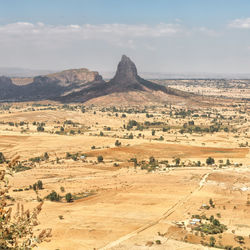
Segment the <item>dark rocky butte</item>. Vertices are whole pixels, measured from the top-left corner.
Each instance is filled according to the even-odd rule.
[[[18,86],[12,83],[11,78],[0,77],[0,101],[26,101],[49,100],[54,100],[67,103],[74,102],[85,102],[91,99],[109,95],[115,93],[124,93],[132,91],[149,92],[159,91],[169,95],[173,95],[186,97],[190,94],[184,92],[165,87],[161,85],[142,79],[137,72],[136,65],[127,56],[123,55],[121,60],[118,65],[116,73],[113,79],[108,82],[103,81],[102,77],[96,72],[91,72],[86,69],[73,70],[69,70],[58,73],[45,76],[41,76],[35,77],[32,83],[22,86]]]

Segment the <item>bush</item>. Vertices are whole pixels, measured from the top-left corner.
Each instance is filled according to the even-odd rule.
[[[97,157],[97,161],[99,162],[103,162],[103,155],[102,157],[101,155]]]
[[[121,142],[118,140],[116,140],[115,145],[116,146],[121,146]]]
[[[207,165],[211,165],[215,163],[215,160],[211,157],[209,157],[209,159],[208,157],[206,161]]]
[[[133,134],[131,132],[130,135],[129,134],[128,139],[133,139]]]
[[[176,165],[179,165],[181,160],[179,159],[181,158],[176,158],[175,161]]]
[[[69,203],[69,202],[73,202],[73,198],[71,193],[67,193],[65,196],[66,201]]]
[[[212,235],[210,238],[210,243],[208,244],[212,247],[216,246],[215,245],[216,240]]]
[[[44,127],[40,126],[38,126],[37,129],[38,132],[44,132]]]
[[[161,243],[161,241],[159,240],[157,240],[155,241],[157,245],[160,245]]]
[[[41,190],[42,188],[43,190],[43,184],[41,180],[38,180],[37,184],[37,188]]]
[[[49,156],[47,152],[45,152],[44,157],[45,160],[48,160],[49,158]]]

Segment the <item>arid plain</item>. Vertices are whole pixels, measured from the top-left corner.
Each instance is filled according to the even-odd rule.
[[[219,102],[199,105],[155,104],[144,106],[118,106],[102,107],[92,103],[63,105],[55,102],[40,102],[1,104],[0,121],[0,150],[8,161],[20,155],[16,171],[13,176],[9,178],[11,186],[9,193],[12,198],[11,205],[14,209],[17,203],[24,204],[25,208],[32,208],[44,200],[43,208],[39,218],[40,223],[35,229],[52,228],[52,237],[49,242],[42,243],[39,249],[204,249],[208,247],[250,249],[250,176],[249,123],[250,116],[249,101],[238,99],[223,99]],[[50,195],[54,190],[58,196],[60,201],[51,201]],[[69,193],[73,196],[71,202],[67,202],[64,196]],[[33,187],[40,180],[44,184],[41,189]]]

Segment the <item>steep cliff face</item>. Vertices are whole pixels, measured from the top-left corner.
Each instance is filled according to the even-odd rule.
[[[0,101],[2,101],[7,100],[11,98],[12,100],[18,93],[19,87],[13,84],[11,79],[7,77],[2,76],[1,78],[0,76]]]
[[[91,83],[105,83],[101,76],[96,72],[89,71],[88,69],[74,69],[70,70],[67,70],[57,73],[44,76],[40,76],[34,77],[32,82],[28,84],[24,85],[15,85],[10,78],[4,77],[0,77],[0,101],[22,101],[52,99],[57,98],[66,94],[81,90],[86,84]]]
[[[59,81],[61,85],[69,85],[73,83],[78,84],[84,84],[90,82],[98,82],[103,81],[102,77],[98,72],[94,71],[89,71],[89,70],[85,68],[80,68],[82,69],[76,69],[66,70],[61,72],[48,75],[46,76],[49,78],[54,81]]]
[[[108,84],[111,88],[111,92],[113,90],[118,92],[138,90],[144,91],[157,90],[166,91],[166,88],[160,85],[153,83],[142,78],[138,75],[136,66],[132,60],[128,57],[125,55],[123,55],[120,62],[119,62],[116,73],[113,79],[112,78]]]

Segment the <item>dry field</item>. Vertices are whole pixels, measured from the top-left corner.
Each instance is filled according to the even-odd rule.
[[[40,224],[36,229],[52,228],[52,241],[42,243],[38,249],[196,249],[205,249],[209,247],[250,249],[250,175],[249,126],[250,114],[249,103],[238,100],[233,103],[226,102],[216,106],[186,108],[180,106],[114,107],[105,108],[93,105],[85,106],[80,104],[68,105],[42,103],[0,104],[0,150],[8,160],[20,155],[20,161],[13,176],[9,178],[11,186],[9,194],[13,199],[10,204],[15,208],[17,203],[23,203],[27,209],[36,206],[41,198],[45,201],[39,218]],[[59,201],[51,201],[48,196],[54,190],[60,197]],[[72,194],[72,202],[67,202],[64,196],[68,193]],[[43,188],[33,187],[38,180],[42,180]]]

